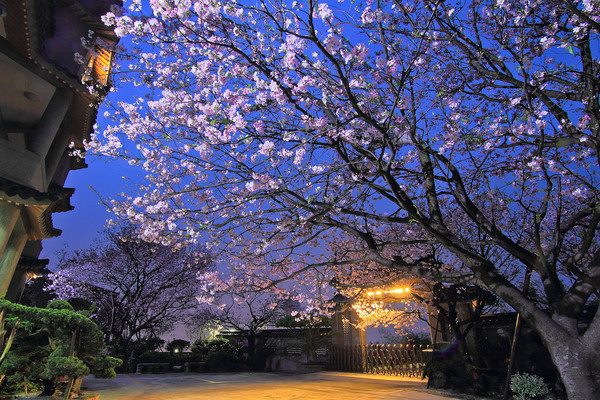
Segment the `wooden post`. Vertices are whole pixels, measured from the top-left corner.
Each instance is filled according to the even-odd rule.
[[[68,400],[72,390],[74,382],[76,378],[75,376],[71,376],[70,375],[68,384],[66,389],[65,390],[63,400]],[[75,329],[72,335],[70,349],[69,353],[69,357],[74,357],[75,351],[75,347],[77,335],[77,329]]]
[[[430,369],[432,369],[433,364],[435,356],[435,348],[437,343],[437,339],[439,328],[439,312],[438,310],[438,315],[436,319],[436,325],[433,343],[432,344],[432,353],[430,361]],[[428,379],[427,384],[427,389],[431,388],[430,387],[430,380],[432,379]]]
[[[508,368],[507,367],[507,372],[503,396],[503,400],[508,400],[509,396],[510,386],[510,378],[514,369],[520,334],[522,322],[521,314],[517,314],[514,331]],[[526,271],[523,287],[523,292],[526,297],[527,295],[530,284],[530,281],[532,270],[528,267]]]
[[[2,354],[0,357],[0,365],[1,365],[9,351],[15,336],[17,329],[20,324],[20,320],[16,322],[12,329],[8,339],[5,345],[5,336],[7,332],[4,328],[5,318],[7,310],[5,306],[0,313],[0,346],[4,346]],[[0,384],[5,377],[5,375],[0,375]]]

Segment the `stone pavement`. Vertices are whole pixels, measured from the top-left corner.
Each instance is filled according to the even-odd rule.
[[[267,373],[175,373],[155,375],[141,375],[137,374],[119,375],[113,380],[104,380],[87,377],[83,380],[82,388],[100,394],[100,400],[258,400],[453,400],[434,391],[426,390],[426,383],[419,379],[362,374],[327,372],[300,375],[287,375]]]

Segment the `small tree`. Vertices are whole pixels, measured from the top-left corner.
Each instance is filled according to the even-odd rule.
[[[191,314],[198,307],[195,298],[197,291],[196,274],[210,268],[210,261],[196,248],[190,247],[176,250],[172,247],[137,240],[134,226],[128,226],[114,227],[106,231],[102,240],[96,245],[86,250],[73,252],[63,257],[61,270],[49,276],[54,281],[50,288],[62,299],[80,298],[96,304],[98,308],[93,317],[104,333],[108,344],[112,347],[114,353],[122,357],[133,357],[134,342],[147,343],[154,342],[157,335],[168,330]]]
[[[52,395],[55,391],[60,378],[69,377],[69,385],[65,391],[65,397],[67,397],[77,379],[92,373],[97,377],[109,379],[115,376],[114,368],[121,364],[121,359],[101,356],[104,346],[101,332],[96,324],[83,314],[76,313],[71,305],[63,300],[50,303],[46,309],[35,308],[11,303],[5,300],[0,300],[0,308],[6,309],[6,327],[18,326],[13,345],[0,366],[0,374],[7,376],[8,384],[20,381],[32,381],[44,386],[43,395]]]

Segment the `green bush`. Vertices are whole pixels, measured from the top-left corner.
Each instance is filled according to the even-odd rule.
[[[536,375],[532,375],[527,373],[518,373],[511,376],[510,384],[510,388],[515,395],[514,398],[517,400],[527,400],[534,399],[539,396],[543,396],[549,393],[548,386],[544,383],[543,378]]]
[[[68,301],[64,300],[55,300],[51,302],[50,302],[46,308],[48,309],[65,310],[71,311],[75,311],[74,308]]]
[[[151,351],[147,351],[142,354],[135,360],[139,363],[173,363],[173,357],[170,353],[162,352]]]
[[[50,380],[56,378],[74,376],[79,377],[86,376],[90,373],[90,369],[83,360],[78,358],[58,355],[53,352],[49,356],[45,365],[45,369],[42,377]]]
[[[43,386],[43,395],[53,395],[60,378],[69,378],[73,380],[78,377],[85,376],[91,372],[100,377],[114,377],[114,368],[121,363],[120,359],[101,357],[104,348],[103,335],[96,324],[86,316],[76,313],[71,305],[65,301],[57,301],[50,303],[46,309],[31,307],[12,303],[5,300],[0,300],[0,309],[6,310],[5,326],[7,330],[17,326],[16,334],[12,345],[6,356],[0,363],[0,374],[9,377],[3,383],[1,390],[7,392],[19,387],[18,382],[28,382]]]
[[[182,365],[186,362],[202,361],[205,357],[201,356],[197,354],[189,353],[176,353],[172,354],[167,352],[148,351],[139,356],[135,361],[137,363],[168,363],[174,365]]]
[[[190,347],[190,342],[185,340],[180,339],[176,339],[166,344],[166,350],[173,354],[181,353]]]
[[[23,377],[19,376],[12,375],[5,378],[2,383],[3,393],[9,393],[28,392],[26,393],[34,392],[38,392],[44,389],[40,383],[30,382],[21,378]]]
[[[88,361],[91,367],[91,373],[96,377],[102,379],[113,379],[116,375],[115,369],[122,364],[122,360],[118,358],[107,356],[103,356],[101,357],[88,357],[87,361]]]
[[[193,356],[206,358],[208,371],[238,371],[243,364],[241,354],[241,347],[225,339],[214,339],[216,340],[207,341],[199,340],[194,343],[191,348]]]

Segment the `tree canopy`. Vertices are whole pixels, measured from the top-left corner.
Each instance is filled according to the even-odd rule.
[[[125,356],[132,347],[132,341],[158,337],[157,335],[173,329],[175,323],[183,321],[198,309],[195,297],[198,293],[197,274],[205,272],[212,266],[210,260],[196,249],[188,248],[175,251],[163,245],[144,242],[135,238],[133,227],[128,225],[107,230],[103,239],[90,248],[65,255],[62,264],[62,269],[50,275],[52,283],[48,289],[55,292],[59,299],[82,299],[95,304],[97,308],[92,317],[104,332],[107,342],[117,354]]]
[[[176,246],[209,238],[213,247],[226,251],[231,264],[231,284],[286,290],[285,280],[297,280],[322,288],[332,277],[347,287],[394,281],[410,274],[434,281],[479,285],[506,301],[536,329],[556,363],[570,398],[594,398],[599,390],[600,315],[596,313],[600,281],[598,144],[600,131],[598,40],[600,4],[595,0],[347,1],[276,1],[164,0],[142,6],[141,1],[130,1],[128,10],[115,8],[104,19],[121,36],[130,36],[133,44],[122,65],[125,79],[148,88],[145,96],[115,104],[114,123],[87,144],[87,151],[127,158],[148,172],[138,195],[127,194],[112,203],[114,213],[140,222],[142,238]],[[540,295],[536,302],[521,291],[523,277],[529,269]]]

